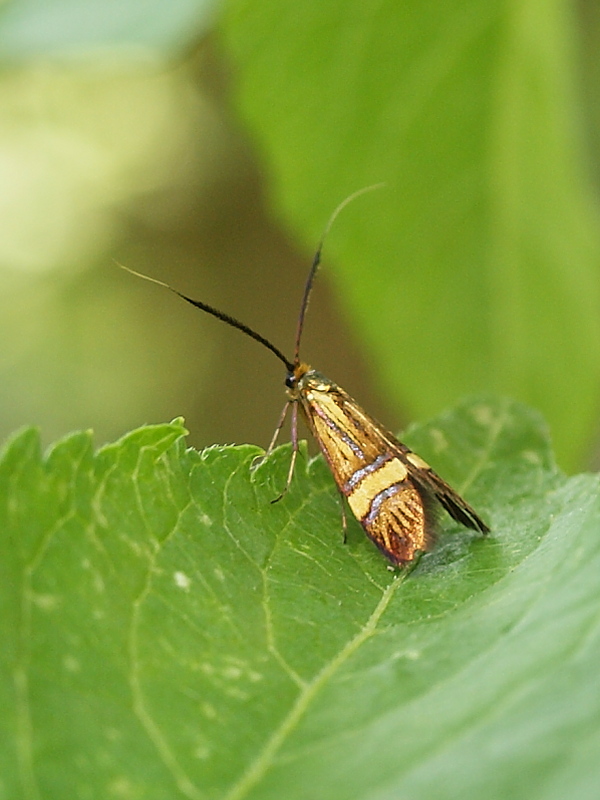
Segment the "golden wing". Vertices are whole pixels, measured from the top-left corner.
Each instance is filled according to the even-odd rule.
[[[411,562],[417,552],[429,549],[434,541],[433,530],[435,518],[434,497],[459,523],[484,533],[490,530],[472,508],[420,458],[371,417],[343,390],[318,373],[310,373],[314,378],[306,381],[298,397],[303,414],[325,457],[340,491],[346,498],[354,515],[370,538],[395,565]]]

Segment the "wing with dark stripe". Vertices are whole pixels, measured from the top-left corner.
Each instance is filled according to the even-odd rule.
[[[395,565],[410,562],[417,552],[429,549],[433,542],[434,515],[433,502],[434,497],[452,517],[463,525],[485,533],[489,530],[473,509],[420,458],[365,412],[347,393],[318,373],[310,370],[302,380],[297,397],[304,416],[328,463],[339,489],[346,497],[353,513],[367,534]]]

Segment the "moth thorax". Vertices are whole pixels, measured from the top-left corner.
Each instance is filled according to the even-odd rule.
[[[311,369],[302,376],[302,377],[298,383],[298,390],[305,392],[313,391],[314,392],[328,392],[335,388],[335,384],[321,373]]]

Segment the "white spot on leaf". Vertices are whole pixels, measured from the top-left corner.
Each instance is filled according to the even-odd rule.
[[[178,571],[174,573],[174,579],[176,586],[187,591],[188,591],[191,584],[191,579],[183,572]]]
[[[534,451],[530,450],[523,450],[522,455],[523,459],[532,464],[537,466],[541,465],[542,461],[540,454]]]
[[[242,670],[238,667],[230,666],[223,669],[223,677],[236,680],[242,676]]]
[[[210,748],[206,745],[200,745],[196,747],[193,753],[196,758],[202,760],[206,760],[210,755]]]
[[[139,791],[127,776],[120,776],[113,779],[108,785],[108,791],[111,796],[127,800],[139,797]]]
[[[472,411],[472,415],[476,422],[481,425],[489,428],[492,424],[494,416],[491,408],[487,405],[480,405],[474,407]]]
[[[53,611],[57,609],[61,602],[61,597],[49,594],[40,594],[32,593],[31,598],[34,604],[40,609],[44,611]]]
[[[65,668],[68,672],[75,673],[80,671],[81,667],[80,663],[77,659],[70,655],[66,655],[63,659],[63,664]]]
[[[403,653],[403,657],[408,660],[413,661],[415,661],[421,658],[421,652],[417,650],[408,650]]]

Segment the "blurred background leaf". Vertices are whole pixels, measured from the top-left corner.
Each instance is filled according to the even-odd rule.
[[[591,182],[585,172],[575,79],[575,20],[571,5],[563,2],[511,4],[471,2],[397,4],[349,2],[268,4],[232,0],[226,30],[238,67],[237,96],[268,164],[277,201],[313,242],[338,197],[358,186],[385,179],[389,189],[378,196],[349,209],[331,236],[339,288],[373,357],[383,386],[414,415],[429,414],[466,391],[488,386],[531,402],[548,416],[560,457],[571,467],[585,452],[597,409],[600,368],[600,238]]]
[[[17,62],[42,56],[88,56],[96,50],[101,58],[108,51],[123,49],[155,50],[165,54],[170,51],[176,59],[183,49],[193,44],[201,33],[209,27],[217,0],[51,0],[8,0],[0,10],[0,58]]]
[[[428,3],[289,2],[167,3],[22,2],[0,6],[0,89],[0,325],[4,345],[0,358],[0,435],[31,421],[41,425],[46,442],[74,428],[93,427],[102,442],[137,424],[184,414],[196,446],[222,440],[267,443],[283,399],[280,366],[255,344],[113,268],[113,257],[232,312],[289,352],[307,263],[330,212],[347,193],[382,179],[387,187],[348,206],[331,232],[307,327],[304,355],[391,427],[432,414],[468,391],[493,389],[526,400],[548,416],[561,464],[571,469],[590,457],[596,429],[599,377],[597,184],[599,12],[593,4],[453,2],[442,7]]]

